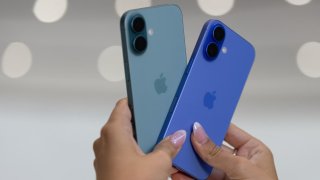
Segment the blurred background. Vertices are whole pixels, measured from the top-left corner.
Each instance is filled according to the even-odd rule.
[[[220,19],[253,44],[256,49],[256,60],[233,120],[238,125],[263,141],[272,149],[280,179],[316,179],[320,157],[320,144],[318,139],[320,132],[320,1],[314,0],[192,0],[187,1],[177,0],[90,0],[1,0],[0,7],[0,179],[9,180],[30,179],[34,180],[79,179],[95,179],[92,144],[99,135],[100,128],[104,125],[117,99],[126,97],[119,26],[120,15],[127,9],[170,3],[178,4],[183,11],[185,28],[187,55],[190,56],[204,22],[211,18]]]

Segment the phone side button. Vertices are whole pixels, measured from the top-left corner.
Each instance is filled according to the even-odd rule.
[[[136,138],[136,132],[135,121],[133,120],[131,120],[131,124],[133,129],[133,135],[136,140],[137,136]]]
[[[131,110],[132,114],[132,118],[130,122],[131,122],[131,124],[133,132],[133,136],[137,142],[136,126],[134,116],[133,109],[132,105],[129,105],[129,109]]]
[[[125,78],[127,83],[131,82],[130,81],[130,77],[127,72],[126,74],[125,72]]]

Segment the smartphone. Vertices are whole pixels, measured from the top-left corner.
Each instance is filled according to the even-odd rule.
[[[187,140],[179,153],[173,161],[174,166],[178,169],[197,179],[206,179],[210,174],[213,169],[209,166],[197,156],[192,146],[190,139],[194,122],[199,121],[207,131],[208,135],[219,147],[223,141],[248,76],[254,61],[255,53],[254,47],[247,41],[220,21],[214,20],[209,20],[203,28],[181,82],[159,137],[160,140],[178,130],[183,129],[187,131]]]
[[[133,115],[132,124],[136,141],[144,152],[147,153],[151,151],[156,143],[163,124],[187,64],[184,35],[184,29],[182,12],[178,6],[174,5],[164,5],[132,10],[125,13],[121,18],[121,24],[120,22],[126,84],[129,106]]]

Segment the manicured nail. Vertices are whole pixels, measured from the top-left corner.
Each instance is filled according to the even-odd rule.
[[[181,147],[181,146],[184,142],[186,138],[186,131],[184,130],[178,130],[180,131],[176,131],[173,135],[172,134],[170,140],[174,145],[174,146],[178,148]]]
[[[193,126],[193,131],[195,138],[198,143],[203,144],[207,142],[208,141],[208,137],[205,131],[201,125],[200,123],[196,122],[195,122]]]

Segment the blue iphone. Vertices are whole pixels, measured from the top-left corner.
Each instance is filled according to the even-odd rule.
[[[163,124],[181,79],[187,63],[184,37],[183,18],[181,11],[176,5],[165,5],[146,8],[131,10],[125,13],[121,19],[121,33],[123,52],[127,92],[129,105],[133,115],[132,123],[134,131],[134,135],[139,145],[145,153],[150,152],[156,143]]]
[[[204,26],[201,33],[189,63],[185,71],[181,82],[172,104],[159,138],[160,140],[178,130],[183,129],[187,130],[187,139],[180,152],[173,161],[174,166],[197,179],[206,179],[213,169],[209,166],[198,157],[193,149],[190,139],[192,131],[193,123],[199,121],[207,131],[208,135],[217,145],[221,145],[223,141],[246,81],[249,73],[254,61],[255,53],[254,47],[247,41],[220,21],[214,20],[210,20]]]

